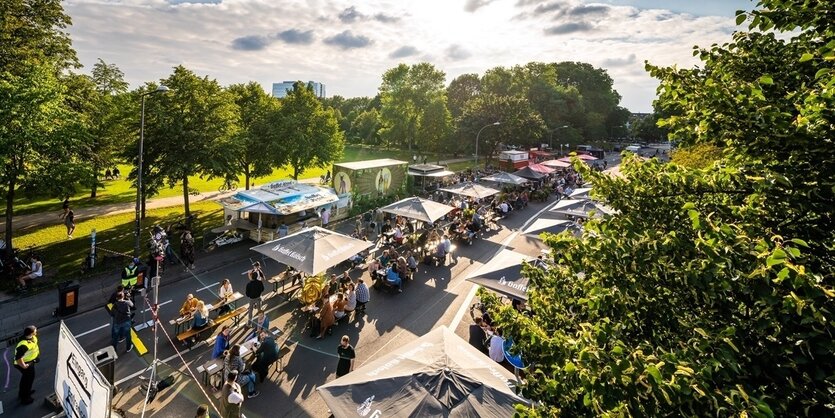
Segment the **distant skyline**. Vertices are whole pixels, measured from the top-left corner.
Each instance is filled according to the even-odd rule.
[[[657,82],[646,73],[643,62],[692,68],[697,62],[692,55],[692,47],[729,42],[734,29],[734,10],[750,10],[756,3],[746,0],[604,0],[600,1],[566,0],[426,0],[418,2],[375,0],[360,2],[313,0],[65,0],[64,8],[74,21],[69,31],[86,73],[99,57],[121,68],[132,87],[167,77],[174,66],[182,64],[197,73],[217,79],[223,85],[256,80],[269,93],[272,83],[287,80],[316,80],[328,85],[328,96],[375,96],[384,71],[401,63],[429,62],[447,74],[446,84],[462,73],[482,74],[489,68],[539,62],[580,61],[607,69],[622,97],[621,105],[634,112],[650,112]]]

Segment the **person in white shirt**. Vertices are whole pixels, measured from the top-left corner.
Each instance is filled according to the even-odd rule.
[[[503,201],[499,206],[499,208],[502,214],[505,215],[509,212],[509,206],[506,201]]]
[[[220,288],[218,292],[218,298],[226,300],[232,297],[234,293],[231,283],[228,278],[222,281]],[[228,303],[218,309],[218,314],[222,315],[232,310]]]
[[[498,363],[504,362],[504,353],[503,346],[504,340],[501,335],[501,334],[497,328],[490,338],[489,343],[488,352],[490,358]]]
[[[328,224],[329,222],[330,214],[330,210],[327,208],[323,208],[321,212],[322,225],[324,226]]]
[[[17,280],[21,288],[26,289],[26,280],[33,280],[43,276],[43,272],[42,267],[42,263],[37,255],[33,255],[31,258],[31,263],[30,267],[27,271],[27,273],[18,277]]]

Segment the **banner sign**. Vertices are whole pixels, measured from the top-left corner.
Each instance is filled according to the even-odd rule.
[[[111,385],[100,372],[93,361],[86,353],[62,320],[59,327],[58,350],[58,358],[56,367],[55,386],[55,392],[68,418],[110,418]]]

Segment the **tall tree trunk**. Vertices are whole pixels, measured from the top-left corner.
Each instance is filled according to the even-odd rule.
[[[293,179],[297,181],[298,181],[299,171],[298,165],[297,164],[293,164]]]
[[[93,167],[92,179],[91,190],[90,198],[92,199],[96,198],[97,194],[97,189],[98,181],[97,176],[100,170],[100,168],[98,164],[94,164]]]
[[[12,174],[7,185],[6,204],[5,231],[5,238],[6,246],[10,251],[13,247],[12,240],[13,232],[12,234],[14,198],[16,184],[14,175]]]
[[[244,169],[245,181],[245,190],[249,190],[250,188],[250,178],[251,174],[248,166]]]
[[[183,192],[184,202],[185,216],[187,219],[190,215],[189,200],[189,195],[188,176],[184,176],[183,181]]]
[[[147,189],[143,186],[140,197],[141,209],[141,213],[140,217],[141,219],[145,219],[146,215],[146,198],[147,200],[146,191]]]

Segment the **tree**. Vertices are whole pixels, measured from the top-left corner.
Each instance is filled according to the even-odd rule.
[[[223,89],[216,80],[198,76],[183,66],[177,66],[169,77],[161,82],[173,91],[168,94],[159,94],[146,101],[145,147],[146,161],[153,163],[159,171],[157,176],[163,178],[169,187],[173,188],[178,184],[182,184],[185,214],[189,217],[189,176],[223,177],[228,173],[230,155],[225,151],[233,147],[230,142],[238,127],[238,112],[231,94]]]
[[[464,110],[469,101],[481,93],[481,82],[477,74],[462,74],[451,81],[446,91],[447,103],[450,113],[453,119],[458,118],[463,115]]]
[[[339,128],[333,108],[324,109],[311,90],[303,82],[295,82],[294,87],[282,101],[281,108],[271,116],[271,124],[275,127],[274,138],[280,138],[274,144],[273,154],[283,154],[293,170],[293,178],[297,180],[299,175],[303,173],[305,169],[312,167],[324,168],[341,157],[344,150],[344,136]]]
[[[230,85],[227,89],[232,95],[237,106],[240,128],[231,139],[229,148],[225,151],[233,165],[229,171],[229,177],[237,177],[238,173],[243,173],[245,189],[249,190],[251,178],[270,174],[273,168],[281,166],[286,162],[280,159],[275,159],[276,155],[265,152],[269,145],[267,119],[269,112],[279,109],[279,102],[266,94],[259,84],[252,82],[245,84],[238,84]]]
[[[421,139],[420,149],[426,150],[430,150],[437,153],[439,160],[441,154],[447,146],[447,141],[452,129],[452,119],[443,99],[442,98],[432,102],[423,114],[419,126],[417,137]]]
[[[410,66],[401,64],[385,72],[383,76],[383,81],[380,87],[381,104],[380,119],[383,127],[380,133],[386,144],[404,147],[411,151],[412,146],[426,141],[418,136],[421,129],[420,124],[424,114],[435,102],[444,100],[444,84],[445,74],[428,63],[421,63]]]
[[[90,197],[95,198],[100,184],[99,175],[105,168],[113,166],[116,153],[120,151],[120,144],[130,136],[129,115],[125,112],[129,108],[127,91],[128,85],[121,70],[115,64],[108,64],[99,58],[93,68],[91,76],[73,76],[76,80],[76,86],[69,86],[70,97],[75,97],[73,106],[78,108],[77,113],[84,116],[87,149],[84,155],[86,174],[85,182],[91,189]]]
[[[71,119],[71,113],[65,106],[63,94],[64,90],[55,76],[54,67],[31,61],[27,63],[16,63],[22,75],[15,75],[8,71],[0,72],[0,163],[0,178],[6,201],[5,224],[5,240],[7,247],[12,248],[14,201],[18,187],[34,184],[46,184],[41,179],[48,177],[47,173],[57,173],[72,155],[73,137],[63,135]],[[57,178],[59,184],[63,179]]]
[[[60,0],[4,0],[0,5],[0,42],[0,48],[3,52],[0,56],[0,71],[20,75],[31,68],[33,58],[53,66],[56,74],[62,70],[78,66],[75,50],[72,47],[70,37],[64,30],[71,25],[71,19],[64,11]]]
[[[362,112],[354,119],[348,133],[349,137],[356,138],[357,142],[370,145],[380,145],[380,139],[379,133],[380,127],[380,118],[379,113],[376,108],[372,108]]]
[[[482,295],[501,326],[530,365],[522,394],[540,403],[519,411],[532,416],[833,416],[835,345],[832,339],[835,304],[831,242],[835,242],[832,221],[835,149],[831,146],[833,95],[832,55],[835,33],[831,26],[832,4],[824,2],[798,4],[780,0],[759,0],[760,10],[741,15],[740,22],[751,16],[751,29],[793,31],[787,39],[756,31],[735,33],[732,43],[697,51],[703,62],[699,69],[649,68],[661,81],[657,105],[672,116],[662,120],[673,139],[685,145],[711,145],[721,147],[724,157],[705,169],[627,158],[621,168],[624,178],[610,177],[576,165],[592,183],[597,198],[618,211],[616,216],[587,222],[580,240],[565,234],[546,238],[556,265],[546,271],[525,269],[531,280],[528,297],[533,319],[502,306],[489,294]]]
[[[469,146],[475,147],[475,142],[478,131],[484,126],[499,121],[500,125],[484,130],[479,138],[479,154],[487,156],[488,162],[496,152],[500,144],[516,144],[520,143],[525,145],[536,144],[545,133],[546,128],[540,116],[531,109],[527,101],[520,97],[497,96],[488,94],[481,94],[469,103],[460,120],[460,128]]]

